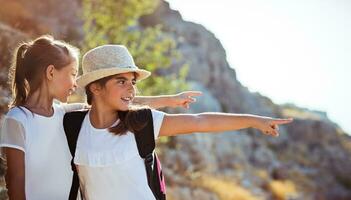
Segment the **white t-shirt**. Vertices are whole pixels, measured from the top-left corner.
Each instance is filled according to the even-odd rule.
[[[147,177],[143,159],[139,155],[134,134],[128,131],[127,134],[119,136],[114,135],[106,129],[97,129],[92,126],[90,121],[89,112],[84,119],[78,139],[74,162],[77,166],[80,182],[81,189],[86,199],[93,200],[156,200],[147,183]],[[152,110],[155,140],[157,139],[162,124],[163,118],[165,113],[156,110]]]
[[[30,112],[26,107],[15,107],[10,110],[5,117],[1,128],[0,141],[0,147],[6,147],[18,149],[25,153],[25,191],[27,200],[67,200],[72,182],[72,172],[70,163],[72,158],[68,146],[63,127],[63,117],[66,111],[68,111],[82,108],[82,104],[77,104],[69,106],[54,104],[53,107],[54,113],[51,117],[47,117]]]

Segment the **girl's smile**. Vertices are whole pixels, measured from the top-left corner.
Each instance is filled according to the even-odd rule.
[[[54,97],[62,102],[66,102],[68,97],[74,92],[77,86],[75,81],[78,69],[77,62],[78,61],[73,61],[73,62],[63,68],[59,70],[57,70],[53,69],[53,71],[54,75],[52,79],[50,88],[54,88],[51,92]]]
[[[98,87],[94,87],[96,92],[92,91],[95,93],[96,102],[103,102],[103,104],[114,110],[128,110],[135,96],[136,90],[136,74],[132,72],[128,72],[130,73],[126,73],[118,74],[113,76],[106,82],[104,86]]]

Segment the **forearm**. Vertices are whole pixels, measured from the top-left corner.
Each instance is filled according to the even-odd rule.
[[[25,200],[25,161],[24,153],[23,151],[11,148],[4,148],[5,153],[7,162],[7,169],[5,177],[6,184],[8,191],[8,195],[10,200]]]
[[[160,136],[169,136],[181,134],[187,134],[195,132],[211,132],[213,133],[218,132],[238,130],[246,128],[252,127],[256,128],[256,123],[264,117],[254,115],[244,114],[215,113],[200,113],[198,114],[167,114],[164,118],[161,128],[160,132]]]
[[[13,177],[6,179],[7,185],[9,200],[25,200],[25,181],[24,177],[20,177],[16,176],[18,177]]]
[[[151,107],[151,108],[155,108],[155,109],[159,108],[166,107],[169,105],[172,100],[173,95],[164,95],[160,96],[138,96],[134,98],[133,103],[136,104],[143,105],[147,105]]]
[[[231,131],[238,130],[246,128],[254,128],[259,130],[266,135],[277,136],[279,135],[278,129],[278,125],[281,125],[290,123],[294,120],[291,118],[285,119],[281,119],[262,116],[247,114],[219,113],[202,113],[198,114],[166,114],[163,120],[159,136],[169,136],[181,134],[186,134],[196,132],[216,132]]]
[[[197,126],[198,130],[197,132],[217,132],[230,131],[243,129],[248,128],[255,128],[255,124],[256,124],[258,120],[262,119],[262,117],[260,116],[247,114],[217,113],[202,113],[197,115],[198,127]]]

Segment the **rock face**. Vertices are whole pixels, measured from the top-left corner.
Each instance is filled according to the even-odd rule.
[[[268,138],[261,135],[252,130],[225,133],[213,135],[209,134],[197,134],[173,138],[173,147],[165,150],[171,152],[171,157],[165,156],[163,159],[166,165],[166,171],[172,176],[166,176],[171,179],[180,179],[178,175],[184,176],[198,173],[203,174],[209,173],[230,177],[245,186],[255,197],[280,198],[272,187],[265,187],[272,182],[290,180],[295,183],[296,191],[289,194],[302,199],[351,199],[351,173],[347,173],[351,163],[351,142],[350,137],[346,135],[321,112],[311,112],[307,110],[294,107],[287,107],[275,105],[270,99],[257,93],[251,93],[237,81],[235,72],[228,64],[225,51],[219,40],[209,31],[199,24],[184,21],[178,11],[171,10],[167,2],[162,2],[157,10],[153,14],[140,18],[141,26],[153,26],[157,24],[162,24],[165,31],[177,41],[178,47],[184,58],[179,62],[174,64],[170,70],[177,71],[183,62],[188,62],[190,66],[188,79],[200,85],[216,99],[223,112],[241,112],[265,115],[277,117],[286,116],[292,116],[286,110],[295,110],[306,115],[293,115],[296,120],[288,126],[284,127],[279,138]],[[199,101],[195,111],[206,111],[212,108]],[[257,181],[257,174],[260,170],[264,170],[269,174]],[[194,194],[185,191],[191,200],[195,198]]]
[[[63,1],[52,0],[48,0],[44,2],[39,0],[33,0],[29,1],[23,0],[14,0],[10,1],[4,0],[0,0],[0,20],[12,27],[33,37],[44,34],[51,34],[58,38],[68,41],[79,40],[83,35],[82,26],[82,22],[80,18],[80,8],[79,1],[61,0]]]
[[[0,22],[0,50],[1,54],[0,67],[0,98],[1,96],[0,103],[0,114],[2,114],[7,110],[7,106],[10,101],[11,96],[8,89],[8,70],[12,60],[13,52],[15,48],[21,41],[25,41],[28,37],[26,34],[7,25]]]
[[[251,129],[215,134],[195,134],[170,138],[168,142],[160,144],[160,154],[167,181],[169,200],[188,199],[207,199],[211,200],[234,199],[351,199],[351,139],[322,113],[314,112],[291,105],[276,105],[268,98],[256,93],[252,93],[236,79],[235,70],[230,67],[226,59],[226,53],[219,40],[209,31],[201,25],[184,21],[179,12],[170,9],[168,3],[162,1],[154,13],[140,19],[140,28],[162,24],[165,34],[172,36],[177,42],[177,48],[183,54],[183,59],[175,61],[169,70],[175,72],[179,70],[179,66],[185,63],[190,65],[188,79],[191,88],[203,91],[204,95],[192,107],[190,112],[217,111],[258,114],[276,117],[294,116],[295,120],[292,124],[281,128],[281,136],[277,138],[266,137]],[[60,38],[79,44],[82,40],[82,23],[76,14],[81,12],[78,1],[65,1],[51,0],[44,4],[34,3],[22,0],[8,1],[0,0],[1,6],[0,11],[0,49],[2,57],[0,64],[0,113],[4,114],[10,95],[6,84],[7,78],[7,73],[12,51],[19,41],[45,33],[51,33]],[[10,8],[18,10],[14,13],[9,12]]]
[[[24,0],[16,0],[10,1],[4,0],[0,0],[0,45],[0,52],[2,57],[0,61],[0,93],[1,97],[0,102],[0,112],[3,113],[6,109],[8,101],[10,96],[5,88],[7,88],[7,77],[8,69],[11,63],[14,50],[19,43],[25,41],[30,38],[45,34],[50,34],[56,37],[76,44],[81,41],[83,34],[82,21],[79,17],[81,9],[78,1],[62,0],[64,1],[51,0],[45,1],[45,3],[39,0],[28,1]]]

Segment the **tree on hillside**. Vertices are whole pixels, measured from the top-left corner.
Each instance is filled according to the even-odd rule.
[[[144,15],[152,13],[160,1],[154,0],[98,0],[82,0],[83,9],[83,13],[85,37],[82,48],[84,52],[99,45],[108,44],[108,43],[125,45],[129,50],[135,60],[136,65],[152,72],[154,74],[149,78],[137,84],[138,88],[143,95],[150,95],[172,93],[186,88],[185,79],[187,72],[187,67],[183,66],[178,75],[174,74],[163,76],[160,75],[160,70],[171,65],[172,59],[176,59],[180,57],[179,53],[176,49],[176,44],[174,40],[162,33],[162,29],[161,25],[145,28],[141,28],[138,23],[139,18]]]

